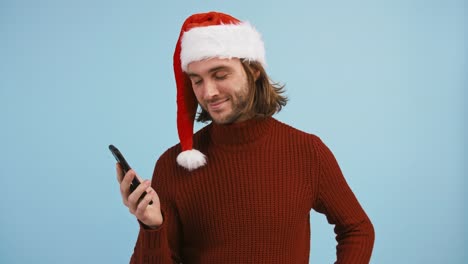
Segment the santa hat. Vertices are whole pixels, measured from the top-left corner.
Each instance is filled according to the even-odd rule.
[[[199,151],[193,148],[193,127],[198,103],[192,89],[190,80],[186,74],[188,64],[192,62],[212,58],[238,58],[243,60],[260,62],[265,67],[265,54],[264,45],[261,36],[254,27],[247,22],[242,22],[235,18],[226,14],[215,12],[205,13],[195,14],[187,18],[182,26],[178,41],[175,49],[173,62],[177,91],[177,128],[182,151],[177,158],[177,163],[185,168],[189,170],[193,170],[206,164],[206,156]]]

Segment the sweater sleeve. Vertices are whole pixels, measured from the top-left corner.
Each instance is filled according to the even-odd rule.
[[[317,171],[319,179],[317,199],[314,208],[317,212],[325,214],[329,223],[335,226],[334,230],[336,235],[337,244],[337,259],[336,263],[351,263],[356,264],[365,263],[369,263],[371,257],[374,241],[374,229],[371,222],[348,185],[334,156],[327,146],[317,137],[314,143],[317,158]]]
[[[180,259],[177,252],[175,245],[171,243],[171,235],[174,239],[176,236],[173,231],[169,222],[171,220],[170,213],[166,210],[163,211],[164,223],[156,230],[148,229],[140,222],[140,229],[139,233],[132,257],[131,256],[130,264],[157,264],[180,263]]]
[[[181,263],[180,249],[181,231],[181,226],[176,207],[172,198],[173,194],[170,190],[166,175],[172,173],[165,169],[165,165],[160,158],[156,165],[152,181],[152,185],[160,199],[161,205],[161,209],[163,216],[163,224],[157,229],[148,229],[140,222],[140,228],[133,254],[129,264],[156,264]]]

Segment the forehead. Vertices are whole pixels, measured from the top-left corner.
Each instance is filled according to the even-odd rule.
[[[242,68],[242,63],[241,65],[240,59],[236,58],[228,59],[215,58],[211,58],[209,59],[191,62],[187,67],[187,73],[190,74],[200,74],[209,73],[209,72],[214,70],[215,69],[227,69],[235,71],[237,70],[241,70]]]

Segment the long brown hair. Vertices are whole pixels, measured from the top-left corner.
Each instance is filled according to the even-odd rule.
[[[248,86],[249,88],[248,101],[243,113],[248,113],[255,118],[265,117],[269,117],[278,112],[286,105],[288,98],[282,94],[284,94],[284,85],[272,81],[266,73],[265,69],[259,62],[251,61],[241,60],[242,65],[247,76]],[[208,112],[201,108],[196,119],[199,122],[206,122],[212,120]],[[259,74],[258,78],[254,75],[257,73]]]

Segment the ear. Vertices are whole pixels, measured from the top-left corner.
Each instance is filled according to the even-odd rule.
[[[260,71],[257,69],[253,69],[253,73],[255,81],[257,81],[260,75]]]

